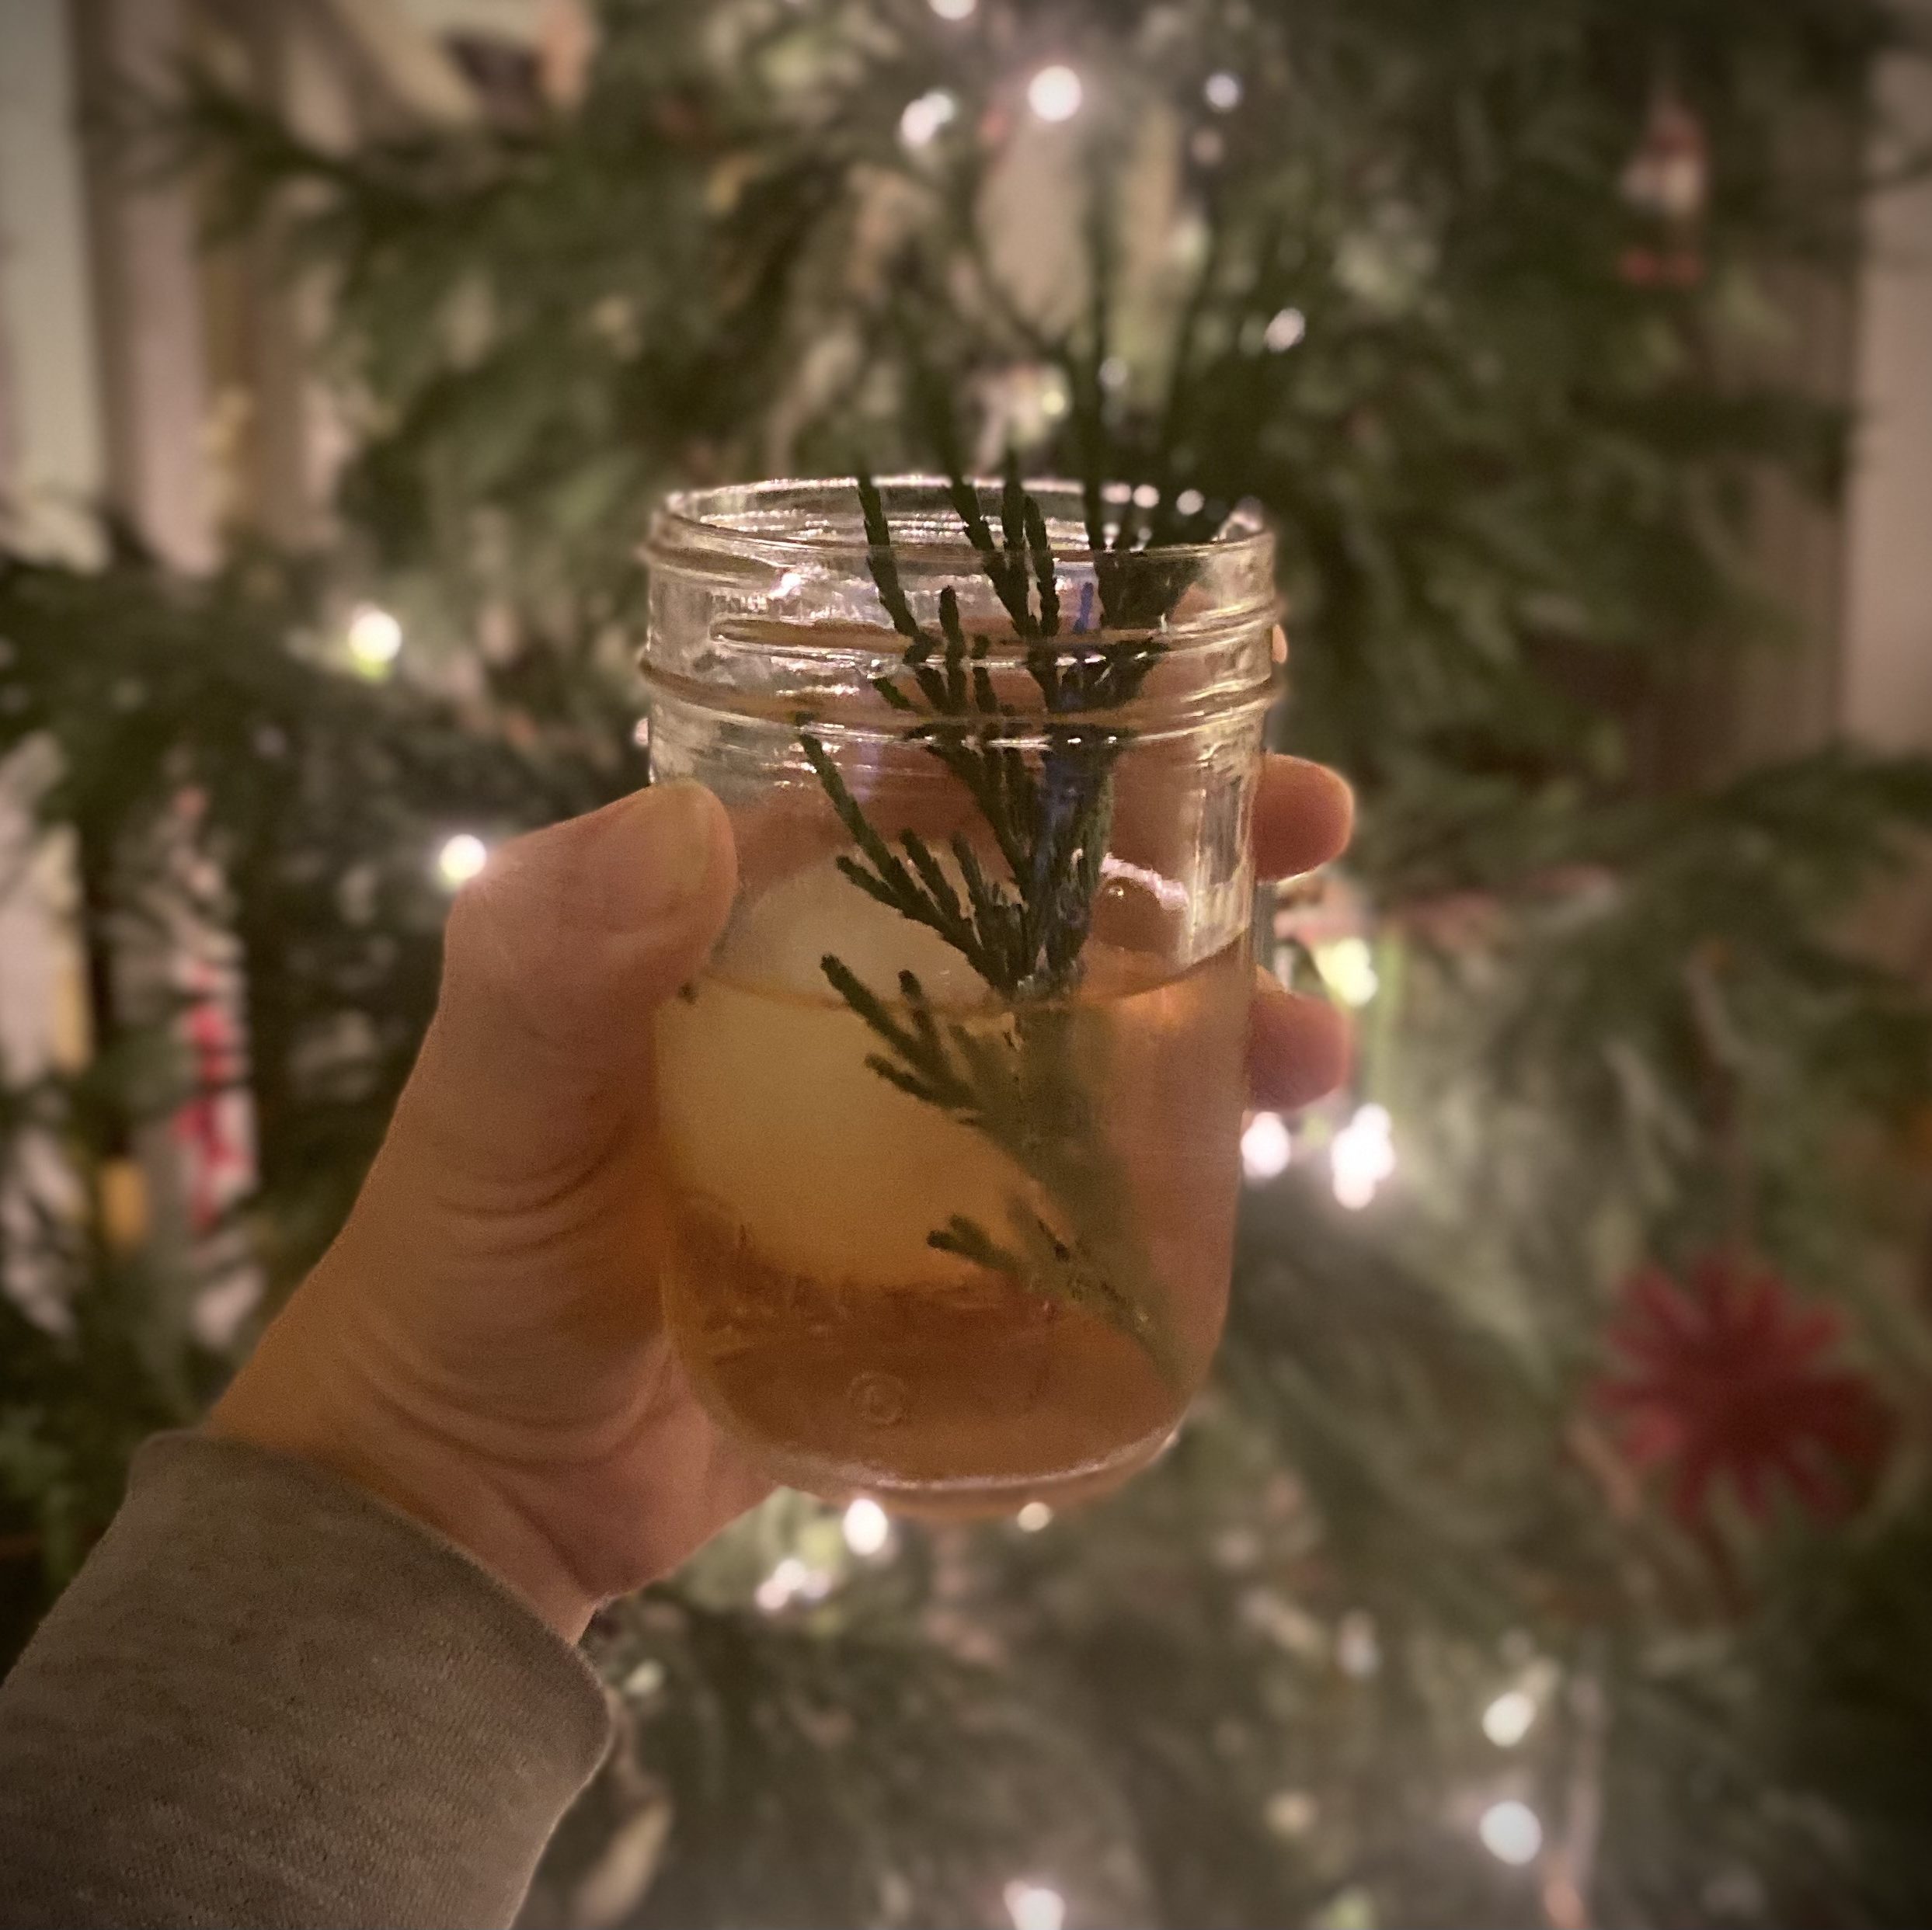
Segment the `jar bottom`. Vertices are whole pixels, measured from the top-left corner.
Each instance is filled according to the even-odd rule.
[[[745,1445],[773,1482],[841,1505],[862,1496],[875,1500],[896,1515],[935,1521],[960,1521],[1011,1517],[1030,1503],[1045,1503],[1057,1511],[1110,1494],[1154,1460],[1175,1436],[1178,1421],[1092,1464],[1046,1474],[940,1482],[899,1480],[889,1471],[848,1466],[754,1442]]]
[[[1031,1499],[1062,1502],[1115,1485],[1152,1459],[1178,1425],[1187,1392],[1170,1384],[1138,1341],[1087,1310],[1046,1301],[1008,1278],[963,1263],[954,1278],[900,1289],[827,1285],[769,1265],[733,1234],[726,1219],[687,1197],[674,1208],[674,1243],[663,1296],[673,1341],[705,1407],[778,1481],[836,1501],[863,1492],[903,1512],[958,1517],[1011,1513]]]

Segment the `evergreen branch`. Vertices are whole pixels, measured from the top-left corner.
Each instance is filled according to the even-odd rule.
[[[969,649],[960,622],[956,590],[949,584],[941,591],[940,617],[945,642],[945,705],[949,712],[963,713],[968,708],[966,666]]]
[[[916,1028],[922,1049],[931,1055],[942,1051],[936,1021],[933,1017],[922,986],[916,975],[908,968],[901,970],[898,975],[899,986]]]
[[[949,653],[956,649],[963,659],[969,652],[960,617],[957,592],[952,586],[948,585],[942,591],[939,600],[939,612],[942,629]]]
[[[957,470],[950,474],[948,486],[949,496],[956,511],[959,514],[969,542],[983,556],[997,555],[997,548],[976,488]]]
[[[928,1245],[1007,1276],[1024,1288],[1047,1299],[1091,1311],[1144,1346],[1164,1378],[1171,1386],[1182,1384],[1182,1367],[1171,1337],[1144,1308],[1125,1298],[1089,1257],[1056,1234],[1045,1221],[1016,1198],[1008,1200],[1008,1219],[1018,1243],[1017,1249],[1001,1245],[978,1222],[963,1215],[954,1215],[945,1226],[928,1235]]]
[[[960,921],[959,903],[950,882],[923,840],[915,833],[908,829],[900,833],[900,842],[922,883],[950,923]]]
[[[879,902],[895,910],[900,909],[899,896],[855,861],[842,854],[835,861],[837,869],[852,882]]]
[[[907,732],[972,798],[1012,882],[990,877],[970,836],[956,831],[949,841],[958,884],[918,833],[901,829],[896,853],[869,822],[819,739],[802,733],[804,752],[858,855],[837,857],[838,869],[868,895],[952,945],[1013,1014],[1013,1031],[990,1036],[935,1014],[916,975],[901,972],[898,1012],[832,953],[821,961],[830,986],[882,1045],[865,1063],[894,1089],[941,1109],[1005,1153],[1065,1219],[1064,1237],[1018,1199],[1008,1208],[1017,1244],[1007,1249],[962,1215],[931,1235],[931,1243],[1023,1281],[1029,1290],[1092,1312],[1139,1341],[1171,1385],[1181,1384],[1178,1359],[1160,1320],[1161,1291],[1127,1235],[1126,1182],[1105,1146],[1077,1058],[1074,1015],[1057,1004],[1075,986],[1097,897],[1112,810],[1112,770],[1130,735],[1090,721],[1135,697],[1164,649],[1157,638],[1130,638],[1057,649],[1062,614],[1050,530],[1008,454],[997,539],[975,487],[952,467],[947,492],[1014,629],[1047,716],[1037,772],[1007,735],[1008,719],[987,663],[993,639],[967,634],[954,586],[940,591],[936,638],[915,617],[900,574],[882,498],[868,475],[858,482],[870,572],[918,696],[889,675],[872,682],[890,708],[920,719]],[[1108,586],[1122,565],[1096,555],[1105,623],[1121,605]]]
[[[917,1075],[879,1054],[869,1054],[864,1062],[867,1068],[886,1082],[922,1103],[945,1106],[945,1097],[921,1080]]]
[[[1039,626],[1029,602],[1029,587],[1027,581],[1026,510],[1029,499],[1024,489],[1017,451],[1009,446],[1004,472],[1001,501],[1004,578],[1011,593],[1002,593],[1014,614],[1016,628],[1022,638],[1037,634]]]
[[[868,548],[868,568],[893,628],[907,640],[907,663],[921,662],[933,649],[931,639],[914,617],[901,583],[888,519],[878,489],[869,474],[862,471],[857,480]]]
[[[1004,714],[990,677],[983,662],[990,652],[990,638],[982,632],[974,636],[971,652],[973,701],[980,712],[990,717]]]
[[[951,708],[952,696],[949,678],[941,671],[933,669],[930,665],[921,662],[914,666],[914,675],[921,693],[930,708],[943,711]],[[912,662],[908,652],[908,662]]]
[[[1024,531],[1037,583],[1040,609],[1039,621],[1041,637],[1050,639],[1058,635],[1061,613],[1057,592],[1056,563],[1043,516],[1036,501],[1029,495],[1024,500]]]
[[[1231,224],[1220,196],[1210,191],[1207,198],[1207,240],[1199,270],[1182,309],[1170,370],[1168,388],[1157,441],[1159,456],[1155,484],[1160,493],[1148,523],[1147,541],[1150,547],[1174,541],[1175,534],[1174,467],[1193,382],[1197,345],[1229,244]]]
[[[1037,781],[1022,754],[988,727],[1004,715],[986,661],[991,639],[966,637],[955,587],[941,591],[938,642],[913,614],[892,550],[889,524],[877,487],[864,475],[858,482],[870,569],[883,606],[906,644],[901,661],[911,673],[928,718],[914,735],[973,798],[1019,893],[1017,906],[983,877],[966,887],[970,920],[932,854],[903,840],[911,872],[872,828],[817,741],[807,739],[806,753],[871,870],[870,893],[954,943],[1001,997],[1062,993],[1072,981],[1090,923],[1111,805],[1112,774],[1126,734],[1081,725],[1048,726]],[[1063,656],[1052,644],[1061,623],[1056,565],[1046,520],[1009,454],[1000,506],[1003,546],[997,542],[974,486],[956,472],[947,484],[971,542],[1027,647],[1025,663],[1050,715],[1070,716],[1122,707],[1136,696],[1163,650],[1157,638],[1126,638]],[[873,682],[893,709],[917,715],[921,706],[893,678]]]
[[[1015,1036],[985,1032],[935,1014],[916,974],[900,973],[900,1017],[834,955],[824,955],[821,969],[844,1001],[889,1049],[867,1055],[867,1067],[897,1090],[938,1108],[985,1138],[1039,1185],[1067,1222],[1067,1233],[1057,1233],[1021,1199],[1008,1202],[1017,1248],[998,1248],[976,1223],[959,1215],[928,1236],[928,1244],[1007,1274],[1029,1290],[1091,1312],[1143,1345],[1164,1379],[1178,1388],[1183,1379],[1177,1350],[1161,1314],[1161,1295],[1124,1231],[1125,1182],[1098,1141],[1063,1012]]]
[[[867,819],[844,781],[836,764],[819,740],[808,734],[801,735],[801,745],[842,824],[875,868],[882,882],[892,885],[904,877],[903,868]]]
[[[949,478],[948,495],[960,518],[969,541],[980,555],[983,569],[1018,635],[1025,639],[1039,634],[1039,622],[1031,607],[1024,540],[1025,493],[1019,477],[1016,456],[1009,451],[1006,478],[1002,490],[1002,543],[996,541],[974,485],[956,471]]]
[[[977,1222],[963,1215],[954,1215],[945,1227],[928,1234],[928,1245],[935,1250],[950,1253],[982,1267],[1019,1279],[1025,1278],[1025,1267],[1017,1254],[997,1245]]]
[[[865,864],[842,854],[834,861],[841,873],[872,898],[917,923],[927,927],[966,956],[982,976],[997,967],[976,933],[963,915],[956,897],[923,842],[909,831],[901,839],[920,874],[917,879],[866,819],[821,743],[807,733],[801,737],[802,746],[843,825],[853,836]]]
[[[914,989],[906,1000],[910,1010],[919,1013],[922,1021],[909,1028],[897,1023],[886,1004],[835,955],[828,953],[821,958],[821,969],[841,999],[892,1050],[896,1058],[889,1061],[875,1055],[868,1057],[868,1066],[904,1091],[953,1113],[970,1116],[976,1110],[973,1090],[959,1079],[939,1038],[913,974],[901,974],[902,987],[909,982]]]
[[[1059,654],[1050,645],[1040,643],[1026,652],[1025,666],[1029,673],[1040,691],[1043,702],[1050,712],[1061,708],[1061,681]]]
[[[1107,551],[1103,480],[1108,466],[1106,450],[1105,389],[1102,372],[1108,358],[1112,334],[1111,300],[1116,257],[1109,186],[1100,177],[1098,155],[1094,157],[1095,172],[1089,184],[1087,235],[1089,266],[1088,340],[1084,367],[1071,355],[1066,359],[1081,466],[1083,515],[1088,548],[1095,568],[1105,621],[1109,606],[1102,563]]]

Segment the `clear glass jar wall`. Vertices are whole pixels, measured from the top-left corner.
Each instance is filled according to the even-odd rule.
[[[1237,522],[1211,544],[1094,555],[1076,488],[1031,485],[1040,523],[1007,555],[997,487],[983,485],[990,562],[936,481],[900,478],[879,485],[893,538],[889,558],[870,546],[853,482],[764,483],[674,498],[653,524],[649,679],[653,776],[701,781],[727,805],[737,837],[740,880],[733,915],[705,972],[659,1019],[660,1130],[671,1181],[672,1236],[663,1294],[673,1342],[713,1414],[782,1480],[834,1498],[861,1492],[928,1513],[991,1511],[1111,1483],[1157,1452],[1207,1371],[1226,1308],[1251,976],[1249,823],[1272,669],[1272,549],[1265,530]]]

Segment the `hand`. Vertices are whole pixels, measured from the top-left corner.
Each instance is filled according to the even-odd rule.
[[[1291,993],[1269,972],[1258,967],[1256,993],[1251,1011],[1248,1073],[1251,1097],[1260,1105],[1286,1111],[1307,1104],[1340,1085],[1348,1074],[1352,1036],[1346,1017],[1324,1000]],[[1253,836],[1258,873],[1265,880],[1290,877],[1313,870],[1342,854],[1349,843],[1353,819],[1353,795],[1342,778],[1323,766],[1286,756],[1267,758],[1255,810]]]
[[[654,1292],[661,1221],[653,1139],[652,1011],[699,968],[729,911],[736,864],[724,809],[694,784],[662,786],[505,845],[452,910],[439,1007],[378,1157],[341,1236],[277,1318],[211,1415],[213,1431],[311,1459],[435,1528],[509,1583],[569,1640],[580,1634],[597,1603],[663,1574],[767,1491],[767,1482],[701,1410],[666,1344]],[[1251,1021],[1251,1083],[1262,1104],[1304,1104],[1342,1077],[1348,1051],[1345,1023],[1325,1003],[1292,996],[1263,974]],[[1269,876],[1312,868],[1344,847],[1352,811],[1347,787],[1319,766],[1271,758],[1256,812],[1257,862]]]

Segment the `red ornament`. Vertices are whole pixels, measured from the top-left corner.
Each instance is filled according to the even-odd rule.
[[[225,999],[220,975],[205,960],[190,958],[183,968],[190,997],[181,1027],[193,1066],[193,1091],[174,1115],[172,1131],[184,1156],[188,1217],[193,1232],[203,1235],[213,1230],[225,1212],[245,1193],[254,1177],[253,1145],[249,1102],[242,1084],[247,1066],[242,1031],[231,996]]]
[[[1696,287],[1702,280],[1705,264],[1699,250],[1687,245],[1659,250],[1634,245],[1624,249],[1619,258],[1619,274],[1632,287],[1685,289]]]
[[[1707,1535],[1713,1487],[1727,1480],[1750,1516],[1763,1517],[1781,1481],[1815,1515],[1842,1514],[1868,1490],[1889,1450],[1892,1424],[1867,1376],[1822,1361],[1843,1330],[1836,1310],[1801,1302],[1776,1274],[1727,1253],[1697,1260],[1681,1285],[1655,1265],[1645,1266],[1629,1280],[1608,1341],[1629,1362],[1629,1370],[1600,1382],[1595,1401],[1614,1418],[1622,1452],[1634,1465],[1671,1470],[1670,1507],[1687,1529]]]

